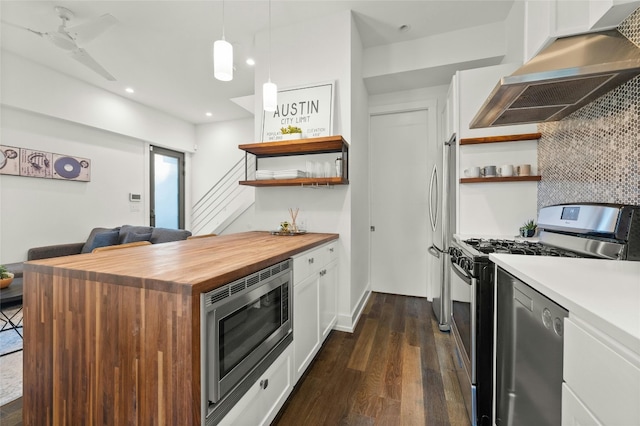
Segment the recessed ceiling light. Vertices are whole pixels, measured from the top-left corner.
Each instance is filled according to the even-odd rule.
[[[407,32],[411,29],[410,25],[403,24],[397,29],[401,32]]]
[[[252,66],[256,65],[255,64],[255,60],[252,58],[248,58],[246,61],[247,65]]]
[[[211,117],[212,115],[212,113],[211,112],[207,112],[204,114],[208,117]]]
[[[124,90],[128,93],[134,93],[134,89],[133,89],[129,87]]]

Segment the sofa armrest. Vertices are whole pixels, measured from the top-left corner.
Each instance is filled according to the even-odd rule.
[[[79,243],[72,243],[55,245],[32,248],[28,250],[27,260],[37,260],[71,255],[80,254],[85,243],[81,242]]]

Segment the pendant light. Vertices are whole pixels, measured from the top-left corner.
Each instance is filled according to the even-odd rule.
[[[263,84],[263,110],[270,112],[275,111],[277,107],[277,88],[276,84],[271,82],[270,74],[271,66],[270,68],[271,56],[271,0],[269,0],[269,26],[268,49],[268,82]]]
[[[222,34],[222,39],[214,42],[213,54],[214,68],[214,75],[216,79],[223,81],[231,81],[233,78],[233,48],[231,44],[225,40],[224,27],[225,16],[224,11],[224,0],[222,1],[222,19],[223,23]]]

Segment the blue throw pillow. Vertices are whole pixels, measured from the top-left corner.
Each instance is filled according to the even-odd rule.
[[[108,246],[115,245],[119,244],[119,233],[118,229],[113,231],[102,232],[96,234],[92,244],[89,248],[89,252],[93,251],[95,248]]]
[[[152,234],[151,232],[147,233],[146,233],[127,232],[124,237],[121,244],[132,243],[130,242],[149,241],[150,239]]]

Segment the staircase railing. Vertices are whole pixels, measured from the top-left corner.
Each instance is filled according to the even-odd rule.
[[[192,211],[192,231],[194,235],[209,233],[220,233],[253,203],[253,193],[249,187],[239,185],[238,182],[245,179],[245,161],[243,157],[228,170],[194,205]],[[249,156],[247,167],[250,170],[255,167],[255,158]]]

